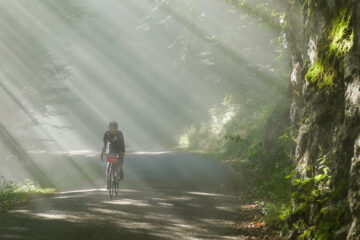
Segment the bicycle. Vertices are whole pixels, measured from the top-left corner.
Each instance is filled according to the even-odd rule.
[[[108,154],[110,155],[106,155],[106,160],[110,165],[108,175],[109,173],[108,180],[109,178],[108,187],[110,199],[116,196],[118,196],[119,192],[120,175],[120,166],[121,168],[119,161],[121,161],[120,156],[115,154]]]

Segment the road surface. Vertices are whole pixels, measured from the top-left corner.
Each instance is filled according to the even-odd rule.
[[[0,239],[57,239],[62,240],[69,239],[73,240],[80,239],[138,239],[142,240],[153,239],[218,239],[246,239],[239,235],[236,228],[238,205],[234,184],[236,179],[236,174],[227,167],[217,161],[198,155],[188,153],[174,152],[140,153],[128,153],[125,163],[125,178],[121,185],[120,197],[111,200],[105,188],[104,166],[99,164],[98,157],[79,154],[71,156],[66,160],[59,158],[56,164],[57,171],[51,175],[59,192],[53,195],[21,204],[6,212],[0,213]],[[67,170],[62,166],[73,166]]]

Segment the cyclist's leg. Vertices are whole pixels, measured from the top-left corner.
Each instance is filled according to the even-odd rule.
[[[118,166],[120,174],[120,180],[123,180],[124,176],[123,166],[124,158],[119,157],[118,161],[118,165],[120,166]]]
[[[106,176],[107,188],[109,188],[110,178],[109,180],[110,176],[110,165],[111,167],[110,162],[107,162],[106,171]]]

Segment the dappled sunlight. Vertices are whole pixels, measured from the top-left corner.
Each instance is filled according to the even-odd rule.
[[[51,197],[54,199],[65,199],[72,198],[85,197],[82,195],[70,195],[66,196],[59,196]]]
[[[0,0],[0,100],[2,104],[0,111],[0,167],[0,175],[10,181],[19,182],[29,178],[43,187],[57,188],[55,194],[36,196],[6,212],[0,219],[0,239],[18,239],[17,230],[29,239],[35,239],[44,231],[49,231],[56,238],[61,238],[71,230],[72,238],[101,239],[108,233],[123,239],[234,239],[237,194],[234,183],[238,178],[237,174],[222,163],[205,155],[181,152],[177,149],[221,152],[233,136],[244,134],[242,119],[254,120],[266,115],[263,106],[279,99],[279,93],[287,87],[283,77],[286,70],[279,44],[285,38],[279,32],[283,26],[284,17],[277,11],[281,4],[272,12],[265,6],[243,1],[211,1],[204,0],[158,1],[106,0],[52,1],[40,0],[26,1],[16,0],[10,1]],[[125,139],[124,178],[120,183],[119,197],[109,198],[105,171],[107,164],[100,153],[109,121],[117,121]],[[5,208],[12,207],[13,202],[5,202]],[[25,227],[16,230],[17,225]]]
[[[219,210],[231,212],[236,212],[236,208],[235,210],[232,206],[216,206],[215,208]]]
[[[155,188],[150,188],[139,191],[135,188],[125,188],[120,190],[120,196],[115,199],[109,199],[106,191],[99,189],[95,189],[72,191],[68,191],[54,194],[56,196],[43,199],[39,202],[35,201],[30,204],[17,210],[10,211],[6,214],[9,218],[16,217],[34,218],[40,221],[56,221],[57,225],[72,223],[80,223],[93,224],[100,227],[109,222],[120,229],[125,229],[135,233],[140,231],[144,231],[150,235],[167,239],[173,239],[197,237],[202,239],[206,236],[215,236],[219,239],[225,239],[223,235],[217,235],[216,232],[226,231],[232,230],[235,224],[226,217],[229,211],[223,207],[228,204],[234,208],[234,202],[225,200],[222,204],[211,201],[209,201],[209,197],[213,198],[213,196],[206,194],[196,194],[201,192],[191,192],[195,196],[190,197],[188,192],[175,191],[167,189]]]
[[[153,152],[150,152],[141,151],[137,152],[131,152],[127,154],[140,155],[160,155],[164,154],[173,153],[169,151]]]
[[[131,229],[137,230],[136,229],[150,230],[154,230],[154,225],[148,222],[140,222],[142,221],[137,219],[133,221],[132,221],[128,219],[124,220],[121,220],[121,219],[116,222],[119,227]]]
[[[19,209],[15,210],[9,210],[9,212],[14,213],[29,213],[30,211],[31,210],[22,209]]]
[[[42,213],[38,213],[36,214],[32,214],[35,216],[48,219],[69,219],[69,216],[68,216],[61,214],[54,214]]]
[[[190,201],[194,199],[193,197],[185,196],[172,196],[168,199],[170,200],[177,201]]]
[[[67,222],[75,223],[79,223],[84,221],[85,219],[80,216],[81,217],[74,215],[76,214],[68,213],[69,214],[55,213],[51,214],[51,213],[35,213],[30,215],[34,217],[48,220],[63,220]]]
[[[141,207],[147,207],[151,206],[151,205],[144,202],[140,200],[132,199],[120,199],[122,200],[105,201],[102,202],[107,204],[122,205],[131,205]]]
[[[192,229],[195,227],[190,225],[184,224],[178,223],[180,224],[174,224],[175,227],[178,227],[184,229]]]
[[[249,52],[253,51],[258,55],[257,49],[262,41],[259,37],[255,42],[251,36],[271,36],[273,30],[267,31],[242,27],[243,36],[237,37],[232,33],[237,30],[230,25],[235,19],[240,27],[247,22],[237,16],[247,15],[248,9],[234,9],[230,3],[218,2],[203,5],[204,1],[198,2],[188,1],[173,3],[146,1],[141,3],[130,1],[110,1],[103,3],[93,1],[61,4],[36,1],[32,4],[16,1],[8,5],[3,1],[2,21],[12,23],[4,26],[4,33],[0,38],[6,42],[0,48],[3,53],[4,65],[0,70],[3,81],[0,86],[1,98],[4,105],[0,112],[4,118],[1,123],[11,139],[10,154],[16,154],[16,164],[5,162],[7,166],[0,171],[0,175],[4,175],[11,180],[17,180],[29,176],[42,183],[56,187],[59,191],[86,188],[92,189],[96,192],[104,187],[104,165],[97,163],[103,134],[110,120],[118,120],[121,128],[124,132],[126,145],[133,148],[128,157],[153,157],[145,165],[125,163],[130,184],[137,183],[147,188],[153,188],[148,179],[166,184],[182,181],[190,186],[195,172],[198,177],[206,182],[218,166],[188,169],[185,164],[181,167],[159,157],[174,153],[164,150],[177,144],[177,139],[187,127],[209,115],[208,111],[230,91],[237,92],[234,86],[255,82],[257,86],[269,86],[261,77],[272,66],[266,66],[260,72],[253,67],[258,63]],[[224,110],[214,111],[211,126],[212,135],[223,134],[225,125],[233,119],[238,110],[238,105],[223,103]],[[264,63],[273,56],[271,46],[261,51]],[[183,196],[170,199],[176,201],[189,201],[193,198]],[[194,193],[189,195],[205,195],[209,197],[225,197],[207,193]],[[77,194],[71,196],[53,196],[58,199],[77,198]],[[221,64],[229,66],[228,74],[221,70]],[[183,137],[183,146],[189,146],[189,139]],[[217,62],[214,55],[219,55],[224,63]],[[162,162],[161,166],[152,165],[155,161]],[[181,11],[191,7],[195,12]],[[200,50],[193,54],[191,48]],[[33,22],[37,22],[36,27],[31,28]],[[240,43],[247,47],[237,48]],[[193,57],[201,60],[196,64]],[[164,200],[163,205],[172,205]],[[19,119],[16,125],[12,119]],[[219,68],[211,69],[219,63]],[[249,77],[255,75],[254,79],[250,81]],[[179,30],[184,34],[179,36]]]
[[[84,183],[79,184],[79,180],[73,181],[69,189],[78,189],[80,190],[60,191],[50,196],[30,202],[30,208],[25,207],[21,212],[8,212],[15,217],[31,218],[40,221],[50,221],[66,225],[73,223],[93,224],[100,227],[107,222],[111,222],[120,228],[136,233],[144,231],[153,236],[174,236],[169,239],[178,239],[186,235],[193,236],[211,234],[215,236],[215,232],[225,228],[232,228],[232,226],[220,224],[221,221],[227,221],[225,216],[234,214],[226,210],[224,206],[234,206],[233,198],[228,193],[223,195],[224,187],[224,176],[220,183],[218,177],[224,175],[231,177],[227,171],[223,172],[217,167],[217,163],[201,157],[195,158],[188,158],[189,154],[173,152],[157,154],[129,154],[125,164],[125,181],[121,182],[120,187],[119,198],[109,199],[107,190],[103,188],[91,188],[91,184],[87,189],[81,187]],[[94,162],[99,160],[79,154],[73,160],[78,164],[94,165],[99,173],[98,177],[91,176],[98,186],[104,183],[104,171]],[[198,221],[198,217],[211,219],[217,217],[219,226]],[[195,180],[196,185],[192,184],[197,177],[199,173],[205,173],[204,168],[211,170],[208,175],[202,174],[201,181]],[[69,178],[76,179],[71,175],[66,175],[63,179]],[[182,185],[188,181],[190,185]],[[190,171],[187,166],[193,166]],[[211,191],[206,187],[212,186]],[[169,170],[173,175],[168,175]],[[213,175],[214,171],[218,175]]]
[[[64,213],[60,211],[55,211],[51,210],[46,212],[36,212],[32,210],[20,209],[19,210],[15,210],[9,211],[10,213],[17,214],[23,214],[32,218],[44,219],[49,220],[62,220],[72,222],[80,222],[84,219],[83,218],[77,215],[76,216],[77,212],[71,213]]]
[[[135,218],[138,215],[123,211],[118,210],[103,208],[89,208],[89,209],[91,212],[107,214],[112,215],[119,215],[125,217]],[[97,206],[95,203],[94,206]]]
[[[207,196],[214,197],[219,197],[230,198],[234,198],[234,196],[226,195],[219,194],[215,193],[201,192],[187,192],[188,194],[195,195]]]
[[[174,204],[170,203],[162,202],[158,202],[159,205],[169,207],[174,207]]]
[[[226,226],[226,225],[230,227],[235,225],[235,221],[226,221],[222,219],[200,219],[199,221],[206,224],[207,225],[219,225]]]
[[[82,190],[77,190],[67,191],[59,192],[56,194],[61,194],[61,195],[65,194],[80,193],[89,193],[102,191],[104,192],[108,190],[105,189],[86,189]]]

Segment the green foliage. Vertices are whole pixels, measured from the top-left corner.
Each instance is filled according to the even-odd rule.
[[[264,217],[271,225],[276,226],[288,215],[291,185],[289,178],[285,178],[293,169],[291,157],[287,154],[289,149],[294,143],[292,135],[295,132],[293,128],[286,129],[289,125],[289,99],[281,94],[286,88],[289,74],[288,64],[283,64],[289,61],[287,51],[284,47],[284,34],[281,33],[286,23],[284,19],[285,5],[280,0],[226,0],[224,6],[228,13],[239,17],[233,25],[237,27],[226,26],[224,34],[211,33],[215,36],[201,36],[204,32],[196,28],[197,23],[184,29],[180,35],[181,39],[177,40],[175,46],[181,49],[181,61],[185,67],[187,63],[194,67],[194,62],[205,62],[206,66],[202,68],[201,77],[205,76],[203,69],[211,69],[211,73],[218,73],[222,89],[227,86],[223,84],[232,81],[231,89],[226,92],[234,97],[226,97],[222,103],[214,106],[209,112],[209,120],[189,127],[179,139],[179,144],[181,148],[189,151],[217,153],[217,157],[229,164],[236,170],[241,172],[241,184],[246,186],[246,190],[252,197],[264,200]],[[258,55],[255,48],[251,48],[239,54],[228,49],[235,49],[240,52],[239,44],[244,47],[250,43],[242,32],[254,32],[268,37],[255,40],[265,49],[271,44],[271,58],[264,64],[258,62],[261,58],[257,58],[257,67],[251,67],[245,59],[251,56],[263,56],[263,49]],[[192,31],[196,33],[197,38],[184,38],[185,34]],[[233,77],[228,73],[240,71],[242,77]],[[186,16],[192,12],[186,11],[181,15]],[[232,70],[228,67],[236,65],[236,70]],[[193,20],[199,17],[193,16]]]
[[[321,172],[314,176],[315,177],[301,179],[299,178],[294,179],[293,184],[294,189],[297,191],[293,191],[292,196],[295,199],[300,202],[305,202],[306,204],[315,202],[322,203],[327,202],[329,199],[330,188],[329,188],[331,176],[329,173],[329,169],[326,165],[326,156],[322,151],[317,161],[318,163],[318,168]]]
[[[237,97],[241,96],[244,103],[249,98],[264,98],[258,96],[267,96],[275,93],[275,88],[281,88],[282,92],[288,85],[287,79],[290,69],[288,64],[289,56],[283,45],[283,34],[281,34],[281,24],[285,11],[284,4],[274,4],[279,0],[235,0],[217,1],[207,5],[205,0],[204,5],[199,10],[192,0],[180,0],[178,1],[157,1],[156,11],[164,11],[163,19],[152,13],[141,22],[138,33],[142,33],[138,39],[140,47],[146,37],[151,36],[151,32],[160,27],[172,28],[177,33],[174,37],[168,36],[171,42],[167,49],[174,57],[175,64],[185,71],[190,71],[192,78],[207,82],[208,88],[216,89],[225,94],[231,94]],[[224,26],[220,28],[209,27],[208,23],[214,18],[214,13],[220,9],[225,9],[221,16],[223,21],[213,19]],[[249,33],[253,36],[265,36],[249,39]],[[279,61],[273,60],[281,54]],[[226,19],[231,19],[231,24],[227,23]],[[207,90],[202,94],[209,94]],[[259,45],[263,46],[257,49]],[[250,64],[252,62],[257,64]]]
[[[270,104],[256,110],[252,109],[251,113],[249,108],[245,108],[238,104],[234,104],[232,98],[226,98],[223,103],[221,108],[217,107],[210,111],[211,121],[205,124],[203,123],[200,128],[192,127],[186,135],[187,150],[199,150],[205,152],[221,152],[220,158],[232,166],[235,170],[239,171],[242,179],[239,180],[242,185],[247,185],[247,190],[251,198],[260,199],[264,200],[263,214],[264,212],[264,219],[270,226],[279,228],[284,220],[290,213],[290,204],[291,182],[290,176],[294,168],[291,158],[288,154],[289,150],[294,144],[294,134],[298,134],[293,127],[289,127],[288,110],[288,105],[282,103],[287,101],[279,101],[280,103],[275,106]],[[209,148],[211,143],[213,147]]]
[[[342,60],[352,47],[353,43],[354,34],[351,26],[352,14],[352,9],[348,7],[341,10],[331,23],[327,35],[323,37],[317,45],[322,47],[318,52],[318,57],[314,64],[310,67],[305,77],[306,80],[316,85],[320,89],[321,89],[327,86],[333,86],[335,79],[339,77],[343,72],[343,67]]]
[[[331,41],[330,46],[330,51],[336,55],[338,57],[344,57],[346,54],[351,48],[353,44],[353,40],[354,34],[352,29],[351,28],[352,10],[350,9],[343,9],[339,14],[339,16],[335,19],[330,32],[330,37]]]
[[[280,202],[289,200],[290,186],[290,180],[285,177],[293,170],[293,166],[289,157],[286,151],[287,149],[286,145],[279,140],[274,140],[274,142],[260,142],[250,145],[247,150],[247,157],[249,160],[248,170],[252,172],[254,180],[257,186],[252,190],[256,196],[272,201],[280,201]]]
[[[316,225],[309,226],[309,224],[304,221],[304,216],[298,219],[293,225],[293,229],[298,233],[299,233],[297,239],[302,240],[310,240],[314,239],[319,240],[325,240],[334,239],[334,231],[344,226],[342,221],[346,211],[347,206],[346,202],[337,209],[337,213],[330,211],[328,206],[323,207],[320,211],[320,215],[317,216],[317,220]],[[298,213],[300,211],[307,211],[310,209],[304,209],[306,205],[302,204],[300,208],[292,214]]]
[[[215,106],[209,110],[210,117],[210,121],[201,123],[198,127],[192,126],[188,128],[186,133],[179,137],[179,142],[180,148],[191,150],[198,150],[202,151],[211,152],[223,151],[223,148],[226,141],[225,135],[229,134],[229,132],[238,130],[239,129],[234,129],[236,120],[241,112],[239,104],[234,104],[231,97],[226,97],[221,105]]]
[[[239,148],[243,145],[235,139],[247,138],[247,135],[251,133],[252,136],[247,139],[255,138],[255,135],[260,136],[259,128],[263,126],[270,113],[273,108],[270,104],[257,109],[254,105],[258,103],[250,101],[246,103],[234,103],[233,97],[228,96],[223,100],[222,104],[213,106],[209,111],[209,121],[200,123],[199,125],[195,126],[194,125],[187,129],[186,133],[179,137],[179,142],[180,148],[191,150],[196,150],[208,152],[222,152],[228,157],[235,157],[243,150]]]
[[[264,215],[263,220],[270,226],[276,228],[280,228],[283,223],[286,219],[291,213],[291,206],[289,201],[282,203],[271,203],[271,202],[264,205],[263,212]]]
[[[324,240],[333,239],[334,232],[343,226],[344,218],[348,209],[348,206],[346,202],[338,202],[340,196],[346,196],[346,180],[338,184],[338,186],[334,189],[342,189],[339,191],[331,191],[330,186],[331,178],[332,180],[331,171],[327,165],[327,157],[324,150],[320,147],[320,153],[316,164],[317,166],[317,172],[313,177],[307,178],[293,178],[293,184],[292,199],[294,200],[296,207],[287,217],[292,219],[292,227],[298,234],[297,239],[315,239]],[[307,218],[311,208],[319,209],[319,214],[313,217],[314,221],[310,223],[303,220]],[[336,199],[337,204],[336,207],[330,204]]]
[[[240,0],[234,1],[230,0],[229,2],[237,2],[237,6],[242,10],[247,12],[250,16],[258,21],[259,26],[266,27],[279,31],[281,30],[282,21],[278,21],[283,17],[285,9],[283,9],[283,5],[275,3],[277,0],[250,0],[252,1],[246,0]]]
[[[308,17],[313,17],[314,15],[315,9],[319,9],[323,7],[326,3],[326,0],[304,0],[304,1],[303,5],[302,10],[307,16]]]
[[[313,237],[314,227],[309,227],[311,228],[307,228],[299,237],[300,240],[306,240],[313,239]]]
[[[23,184],[19,184],[9,181],[5,180],[5,178],[1,177],[0,186],[0,210],[8,209],[14,204],[25,201],[32,197],[44,194],[51,194],[55,192],[55,189],[49,189],[51,188],[43,189],[39,185],[35,184],[32,180],[26,179]]]
[[[310,68],[307,73],[305,77],[306,80],[314,84],[317,84],[318,88],[320,89],[326,86],[332,86],[334,82],[334,80],[337,75],[335,70],[333,67],[325,65],[322,61],[323,60],[318,59]]]

